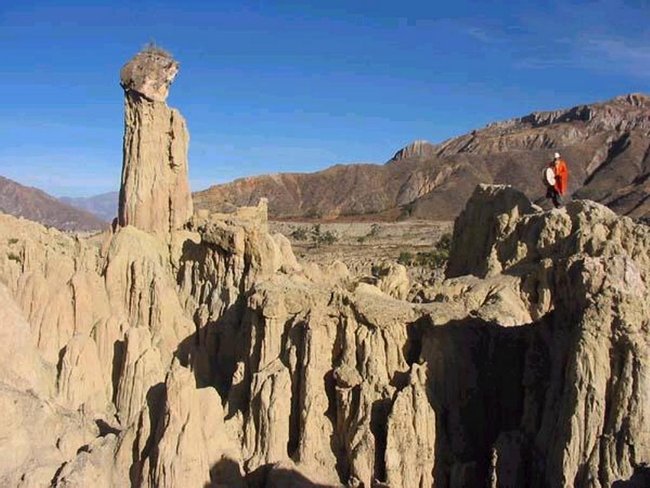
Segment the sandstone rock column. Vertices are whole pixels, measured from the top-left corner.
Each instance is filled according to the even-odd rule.
[[[148,47],[131,59],[121,70],[121,85],[125,92],[125,122],[123,146],[123,164],[119,204],[118,221],[120,226],[132,225],[142,230],[167,238],[172,230],[180,227],[191,217],[193,210],[188,178],[187,154],[189,137],[184,119],[178,111],[167,106],[166,101],[170,85],[178,72],[178,63],[167,53],[157,48]]]

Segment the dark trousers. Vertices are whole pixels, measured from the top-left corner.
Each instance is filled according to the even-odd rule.
[[[562,206],[562,200],[561,196],[555,187],[549,186],[547,189],[546,198],[550,198],[551,199],[553,203],[555,208],[558,208]]]

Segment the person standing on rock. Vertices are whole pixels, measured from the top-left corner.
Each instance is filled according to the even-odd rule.
[[[553,158],[544,172],[544,180],[547,186],[546,198],[550,198],[557,209],[562,205],[562,196],[565,195],[568,184],[568,169],[565,161],[561,158],[560,154],[555,152]]]

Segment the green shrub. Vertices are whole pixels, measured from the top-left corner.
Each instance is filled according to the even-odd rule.
[[[299,241],[303,241],[307,240],[308,236],[307,230],[303,227],[300,227],[291,232],[290,237],[291,237],[295,240]]]
[[[423,267],[428,267],[432,269],[443,267],[446,263],[448,255],[444,253],[437,250],[425,252],[418,252],[415,258],[415,265]]]
[[[442,236],[441,237],[435,247],[440,250],[446,250],[448,254],[450,252],[451,246],[452,238],[451,234],[447,233]]]
[[[326,231],[325,233],[321,234],[319,243],[320,242],[321,244],[330,245],[334,244],[338,239],[338,236],[330,231]]]
[[[316,224],[312,226],[310,232],[310,236],[311,240],[316,247],[318,247],[321,245],[331,245],[335,243],[339,238],[337,234],[330,231],[323,232],[321,228],[321,224]]]
[[[444,234],[434,246],[434,249],[430,251],[419,251],[415,256],[411,253],[406,251],[401,252],[397,260],[398,263],[408,266],[414,266],[427,267],[433,269],[445,267],[448,260],[451,246],[451,234]]]
[[[412,266],[414,257],[412,253],[407,251],[402,251],[398,257],[397,260],[398,263],[407,266]]]

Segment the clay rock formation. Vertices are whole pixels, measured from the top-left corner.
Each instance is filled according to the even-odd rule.
[[[121,69],[121,85],[125,92],[125,124],[122,181],[119,200],[118,222],[122,226],[132,225],[143,230],[163,236],[169,236],[172,230],[182,227],[192,215],[192,201],[189,187],[187,155],[189,137],[184,119],[177,110],[169,108],[165,103],[170,85],[178,72],[178,63],[165,51],[148,48],[138,54]]]
[[[255,204],[260,197],[267,197],[272,218],[322,217],[327,218],[355,215],[391,220],[405,218],[452,220],[458,215],[477,184],[509,184],[523,191],[530,200],[543,202],[545,189],[538,176],[555,151],[559,151],[567,159],[570,170],[569,193],[580,199],[589,199],[605,204],[620,214],[640,218],[650,216],[650,201],[646,198],[650,190],[650,154],[648,140],[650,132],[650,97],[642,94],[631,94],[600,103],[547,112],[535,112],[523,117],[493,124],[435,145],[417,141],[400,150],[386,165],[338,165],[319,172],[307,174],[279,174],[240,179],[230,183],[214,186],[195,195],[196,207],[219,211],[227,207]]]
[[[43,385],[32,402],[57,405],[51,414],[25,407],[30,425],[51,425],[36,459],[16,458],[3,469],[4,480],[53,480],[56,486],[104,485],[176,486],[189,480],[198,485],[313,486],[478,486],[492,478],[498,486],[610,486],[614,481],[632,479],[649,461],[644,360],[648,345],[648,229],[591,202],[574,202],[565,209],[542,212],[510,187],[479,187],[456,224],[449,276],[429,303],[414,304],[394,298],[373,285],[342,280],[326,282],[302,271],[283,241],[267,233],[264,205],[227,215],[196,216],[187,229],[175,232],[169,248],[161,238],[129,227],[90,241],[78,241],[39,226],[4,217],[0,269],[9,292],[3,299],[23,339],[10,332],[9,342],[28,351],[18,371],[40,368]],[[35,443],[36,432],[11,422],[6,428],[24,442]],[[4,399],[26,394],[26,386],[3,373],[3,381],[18,385]],[[65,438],[71,448],[45,455]],[[22,346],[28,333],[36,346]]]
[[[500,464],[506,468],[507,486],[520,486],[528,475],[528,486],[612,486],[615,481],[634,479],[647,463],[647,386],[634,391],[631,384],[642,385],[645,374],[641,359],[648,347],[648,228],[620,218],[604,207],[590,202],[574,202],[565,209],[542,213],[530,207],[522,212],[521,200],[508,188],[479,187],[457,223],[455,237],[472,230],[485,213],[485,203],[491,199],[513,202],[484,224],[490,231],[453,247],[451,274],[471,273],[477,276],[518,275],[521,298],[529,304],[532,321],[516,329],[500,329],[486,342],[477,335],[473,347],[478,352],[484,347],[510,353],[501,369],[497,364],[504,359],[486,349],[481,361],[475,363],[506,374],[482,392],[482,405],[477,407],[474,427],[464,424],[455,411],[471,408],[460,391],[449,411],[449,422],[466,435],[472,435],[471,429],[492,429],[495,422],[502,422],[502,432],[496,434],[494,448],[497,455],[496,474],[498,478]],[[456,353],[468,349],[466,336],[464,344],[454,341],[429,349],[438,339],[425,338],[422,349],[438,366],[439,379],[456,391],[454,365],[471,364]],[[472,368],[462,372],[479,383],[485,372]],[[462,463],[455,468],[465,477],[478,466]],[[456,453],[475,451],[477,447],[460,443]],[[491,411],[508,412],[500,421],[485,415]],[[474,262],[462,257],[468,253],[479,258]],[[483,440],[491,435],[482,430]]]
[[[521,192],[505,186],[478,186],[456,222],[447,278],[423,295],[423,303],[403,301],[404,276],[400,267],[390,268],[373,283],[355,281],[341,264],[327,269],[299,264],[285,238],[268,233],[266,202],[225,214],[198,212],[183,226],[155,227],[123,225],[85,240],[0,214],[0,404],[2,408],[0,484],[10,486],[108,486],[167,487],[190,486],[429,486],[455,488],[470,486],[603,487],[640,480],[650,462],[650,389],[646,360],[650,344],[650,229],[591,201],[575,201],[560,209],[546,212],[531,204]],[[133,188],[122,195],[146,203]],[[147,166],[147,159],[129,159],[130,164]]]
[[[179,64],[173,59],[169,53],[153,45],[149,45],[123,66],[120,75],[120,83],[126,93],[136,93],[145,97],[150,101],[165,102],[169,92],[169,87],[174,80],[179,70]]]

